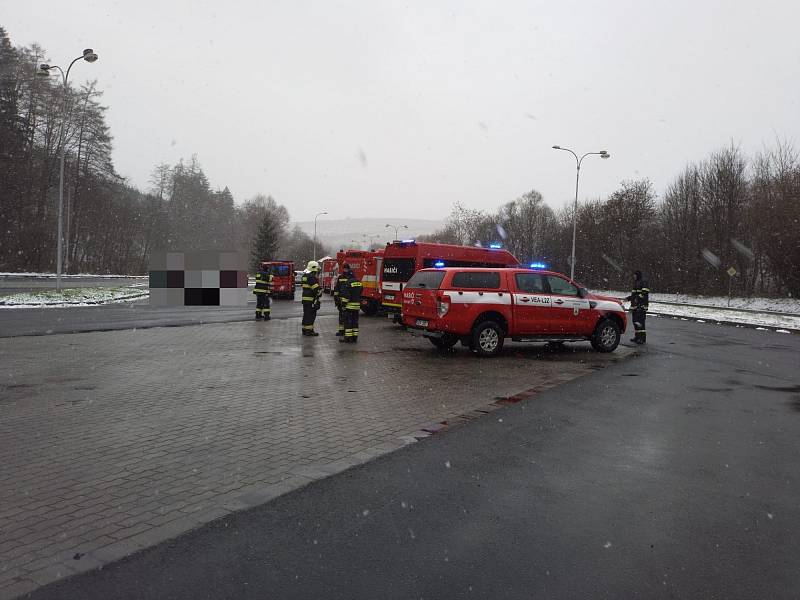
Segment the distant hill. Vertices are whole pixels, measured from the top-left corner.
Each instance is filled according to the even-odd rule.
[[[365,247],[368,242],[364,236],[379,236],[370,238],[374,242],[382,244],[393,240],[395,234],[394,225],[400,225],[397,236],[401,239],[413,239],[420,235],[430,234],[443,226],[443,222],[438,220],[410,219],[374,219],[364,218],[342,219],[325,219],[321,217],[317,221],[317,238],[324,244],[330,246],[333,250],[357,246],[350,241],[356,240],[360,247]],[[314,231],[314,221],[304,221],[293,223],[289,226],[299,225],[302,230],[311,236]],[[391,223],[393,227],[387,228],[386,223]],[[401,225],[408,225],[407,229]]]

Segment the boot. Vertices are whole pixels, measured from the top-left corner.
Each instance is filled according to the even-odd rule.
[[[340,337],[341,337],[345,334],[344,333],[343,331],[337,331],[335,335],[335,336]]]
[[[259,314],[261,313],[256,313],[255,318],[257,320],[261,320],[262,318],[263,317]]]
[[[267,315],[262,318],[266,321],[267,321],[271,320],[271,316],[269,315]]]
[[[318,332],[314,331],[310,331],[306,334],[309,336],[316,337],[320,335]]]

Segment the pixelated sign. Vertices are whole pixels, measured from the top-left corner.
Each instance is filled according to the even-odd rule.
[[[151,252],[149,274],[150,306],[246,306],[248,299],[248,277],[246,257],[242,253],[213,251],[167,252]]]

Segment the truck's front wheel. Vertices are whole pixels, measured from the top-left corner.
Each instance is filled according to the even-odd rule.
[[[484,321],[475,325],[472,331],[471,342],[471,349],[480,356],[496,356],[502,349],[504,341],[504,333],[502,327],[494,321]]]
[[[620,341],[621,334],[619,325],[613,319],[604,319],[599,322],[591,339],[592,346],[599,352],[611,352],[616,349]]]

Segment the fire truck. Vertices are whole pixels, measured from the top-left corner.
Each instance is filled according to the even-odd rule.
[[[320,283],[323,293],[331,294],[338,275],[338,264],[336,258],[329,257],[325,257],[320,260],[321,270]]]
[[[377,313],[381,307],[380,278],[384,249],[375,251],[343,250],[337,253],[337,266],[339,273],[345,263],[350,265],[355,275],[362,283],[361,310],[366,316],[371,316]]]
[[[295,289],[294,263],[291,261],[264,261],[263,263],[273,276],[273,288],[272,297],[277,298],[281,297],[290,299],[294,299]]]
[[[486,248],[433,243],[417,243],[413,240],[404,240],[387,244],[383,259],[381,289],[381,304],[395,322],[400,322],[400,315],[402,307],[402,291],[407,281],[419,270],[425,268],[466,267],[500,268],[517,266],[521,263],[515,256],[503,248]]]

